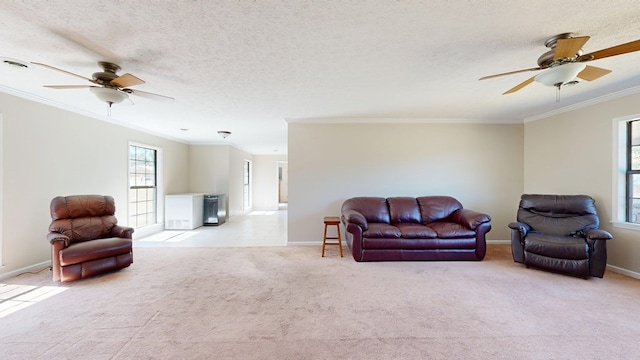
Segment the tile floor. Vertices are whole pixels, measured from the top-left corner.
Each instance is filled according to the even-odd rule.
[[[134,247],[237,247],[260,246],[287,246],[287,210],[285,208],[277,211],[254,211],[245,215],[233,216],[220,226],[204,226],[191,230],[166,230],[149,236],[134,240]]]

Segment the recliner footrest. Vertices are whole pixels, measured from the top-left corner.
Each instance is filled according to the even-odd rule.
[[[132,240],[124,238],[106,238],[104,239],[100,239],[76,243],[73,244],[67,248],[63,249],[59,252],[60,264],[62,266],[66,266],[97,259],[130,253],[132,250]]]

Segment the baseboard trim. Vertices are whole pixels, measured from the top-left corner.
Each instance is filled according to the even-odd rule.
[[[623,275],[634,278],[640,280],[640,273],[636,272],[623,268],[620,267],[607,264],[606,266],[607,270]],[[511,244],[510,240],[486,240],[487,244]]]
[[[619,267],[607,264],[606,268],[611,271],[617,273],[640,280],[640,273],[629,270]]]
[[[511,241],[509,240],[487,240],[486,243],[489,244],[496,244],[500,245],[511,244]]]
[[[29,272],[40,271],[50,266],[51,262],[49,261],[46,261],[15,270],[1,274],[0,275],[0,281]],[[607,269],[613,272],[617,273],[640,280],[640,273],[619,267],[607,264]],[[285,246],[322,246],[321,240],[316,242],[288,242]],[[510,244],[510,240],[488,240],[486,244],[498,244],[502,245],[506,244]],[[343,242],[343,247],[346,247],[346,242]]]
[[[33,272],[37,272],[47,268],[51,266],[51,261],[46,261],[39,263],[26,267],[14,270],[6,273],[0,274],[0,281],[13,277],[26,273]]]
[[[316,241],[310,242],[302,241],[299,241],[295,242],[287,242],[287,246],[322,246],[322,241]],[[488,244],[503,245],[507,245],[511,244],[510,240],[487,240],[486,243]],[[346,246],[346,241],[343,241],[343,246]]]
[[[323,242],[321,241],[306,242],[302,241],[297,241],[299,242],[287,242],[286,246],[322,246]],[[343,248],[347,246],[347,245],[346,241],[342,241],[342,244]]]

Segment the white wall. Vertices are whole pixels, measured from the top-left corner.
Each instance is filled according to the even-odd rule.
[[[615,238],[608,243],[608,264],[640,274],[640,239],[638,231],[615,228],[611,226],[613,203],[613,163],[614,159],[613,128],[612,119],[640,113],[640,93],[622,98],[596,104],[525,124],[525,145],[524,192],[529,193],[551,193],[584,194],[592,196],[596,201],[602,228],[612,233]]]
[[[321,242],[324,216],[340,214],[340,207],[345,199],[356,196],[402,196],[447,195],[455,197],[467,208],[490,214],[493,219],[488,239],[505,240],[511,238],[506,225],[515,219],[515,213],[523,187],[523,125],[468,124],[313,124],[290,123],[288,136],[289,196],[288,219],[288,243]]]
[[[227,145],[191,145],[189,148],[189,182],[190,192],[196,193],[213,194],[229,194],[229,175],[230,147]]]
[[[0,108],[4,125],[2,137],[4,171],[2,181],[3,210],[2,249],[4,267],[0,270],[1,274],[50,260],[50,246],[46,239],[50,218],[49,205],[52,198],[59,195],[88,194],[110,194],[116,199],[116,215],[121,223],[127,223],[127,205],[128,149],[129,141],[155,146],[163,149],[164,159],[163,178],[164,193],[188,191],[188,146],[183,144],[63,110],[5,94],[0,93]]]
[[[280,162],[288,160],[286,155],[253,155],[253,167],[254,171],[253,186],[254,193],[253,204],[254,210],[269,210],[271,211],[278,210],[278,188],[279,184],[278,177],[278,167]]]
[[[226,194],[229,209],[229,216],[243,215],[245,212],[243,208],[243,164],[245,159],[252,161],[253,179],[253,209],[262,210],[277,210],[278,206],[277,199],[277,161],[286,160],[286,155],[253,155],[229,145],[191,145],[189,149],[189,182],[190,192],[216,194]]]

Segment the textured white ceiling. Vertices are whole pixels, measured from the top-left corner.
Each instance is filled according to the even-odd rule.
[[[22,1],[4,0],[0,4],[0,57],[44,63],[88,77],[100,69],[95,62],[108,59],[122,66],[121,74],[128,72],[147,82],[133,88],[174,97],[176,102],[167,104],[131,96],[136,105],[114,105],[110,120],[126,124],[194,144],[223,142],[216,132],[227,129],[233,133],[226,141],[255,154],[287,153],[287,121],[333,121],[337,118],[414,118],[453,121],[465,120],[503,122],[520,120],[589,99],[640,85],[640,52],[594,61],[589,64],[610,69],[614,72],[595,81],[561,89],[561,102],[555,103],[555,89],[535,83],[512,95],[500,94],[535,74],[527,73],[480,81],[481,76],[537,66],[536,59],[547,50],[543,44],[548,37],[567,32],[592,36],[583,49],[590,52],[640,38],[640,7],[637,0],[538,0],[417,1],[401,0],[328,0],[319,1],[233,0],[99,0]],[[51,90],[41,85],[83,84],[83,80],[41,67],[19,69],[0,63],[0,91],[24,93],[106,119],[106,106],[87,90]]]

